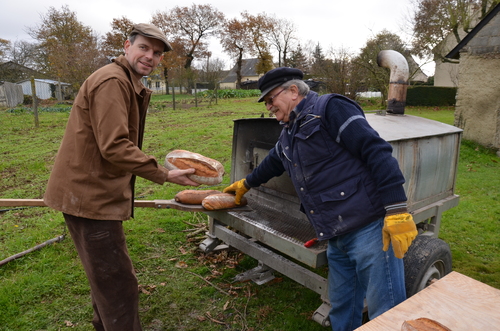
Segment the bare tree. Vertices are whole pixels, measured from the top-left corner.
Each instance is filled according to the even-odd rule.
[[[259,60],[256,70],[257,73],[265,73],[273,68],[273,63],[269,45],[266,40],[272,29],[272,19],[264,13],[256,15],[252,15],[245,11],[241,13],[243,19],[244,25],[248,32],[253,45],[253,49]]]
[[[7,56],[8,51],[10,47],[11,42],[9,40],[1,39],[0,37],[0,62],[5,62],[5,60]]]
[[[413,53],[422,57],[433,55],[433,49],[451,33],[455,38],[456,42],[459,43],[463,35],[460,31],[468,33],[500,0],[414,0],[415,9],[410,22],[413,28],[414,36],[412,43],[413,49]]]
[[[36,64],[36,59],[38,54],[38,50],[37,46],[33,43],[23,40],[16,40],[12,45],[9,52],[9,59],[13,62],[28,67],[32,69],[37,69]]]
[[[221,77],[221,74],[225,67],[225,63],[222,59],[218,58],[212,58],[209,56],[201,63],[200,74],[199,78],[208,83],[208,88],[212,89],[216,89],[219,81]]]
[[[290,66],[289,59],[289,54],[293,51],[291,51],[294,46],[297,39],[295,36],[296,30],[295,26],[293,22],[285,19],[280,19],[272,17],[271,20],[271,28],[269,32],[268,38],[273,47],[277,50],[278,54],[278,66]]]
[[[194,88],[194,78],[195,74],[191,69],[194,58],[205,58],[208,54],[208,39],[218,34],[221,26],[224,21],[224,14],[210,5],[198,5],[194,4],[190,7],[181,7],[177,6],[167,12],[163,12],[157,11],[153,16],[152,23],[164,31],[169,38],[181,45],[178,49],[184,51],[184,70],[182,76],[188,80],[188,88]]]
[[[341,94],[349,97],[355,100],[355,92],[350,88],[351,62],[353,55],[349,50],[343,47],[338,48],[331,48],[328,52],[329,58],[324,67],[322,77],[324,77],[328,92]]]
[[[242,21],[235,18],[225,22],[223,29],[221,31],[221,44],[223,48],[231,57],[235,59],[237,79],[237,87],[240,88],[242,77],[241,72],[243,56],[245,53],[249,53],[253,51],[253,46],[252,39],[244,21]]]
[[[174,7],[170,12],[156,12],[153,16],[152,23],[162,29],[168,36],[185,44],[184,49],[186,50],[184,68],[189,69],[195,57],[199,56],[201,58],[206,57],[207,47],[207,39],[212,36],[217,35],[221,26],[224,21],[224,14],[210,5],[198,5],[194,4],[190,7]]]

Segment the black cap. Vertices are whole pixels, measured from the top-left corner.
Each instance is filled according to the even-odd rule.
[[[258,87],[261,91],[261,94],[257,102],[262,102],[265,96],[272,90],[288,81],[296,79],[302,80],[303,76],[303,72],[299,69],[286,67],[279,67],[269,71],[260,78],[258,82]]]
[[[130,34],[131,36],[135,34],[139,34],[146,37],[160,40],[164,45],[164,52],[170,51],[173,49],[167,40],[167,39],[165,35],[160,29],[153,25],[151,24],[141,23],[133,26],[133,28]]]

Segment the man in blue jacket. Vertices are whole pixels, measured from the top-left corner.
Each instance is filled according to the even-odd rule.
[[[303,73],[297,69],[283,67],[271,70],[261,77],[258,84],[262,93],[259,99],[283,126],[279,140],[259,166],[246,177],[225,188],[223,192],[235,192],[237,204],[251,187],[257,187],[286,171],[291,179],[301,202],[301,210],[307,215],[317,234],[318,240],[328,240],[327,256],[329,266],[328,289],[331,308],[329,316],[332,327],[335,331],[354,330],[362,324],[362,313],[366,297],[369,317],[374,318],[406,299],[402,258],[417,234],[416,226],[407,210],[407,198],[403,188],[404,178],[392,153],[392,148],[368,123],[361,108],[352,100],[337,94],[319,96],[302,81]]]

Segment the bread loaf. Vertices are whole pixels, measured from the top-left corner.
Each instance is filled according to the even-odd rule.
[[[242,197],[240,205],[236,205],[235,200],[235,195],[228,193],[222,193],[210,195],[203,199],[202,206],[207,210],[216,210],[232,208],[244,206],[247,204],[247,199],[244,197]]]
[[[202,203],[203,199],[210,195],[215,194],[222,193],[221,191],[215,190],[184,190],[178,193],[177,193],[175,197],[175,201],[185,204],[194,205],[199,205]]]
[[[404,331],[451,331],[450,329],[438,322],[434,320],[426,318],[418,318],[418,319],[406,321],[403,324],[401,330]]]
[[[184,150],[175,150],[169,153],[168,153],[165,159],[165,166],[168,170],[193,168],[197,171],[193,174],[188,175],[189,178],[195,182],[201,184],[212,185],[221,184],[224,171],[223,165],[218,161],[204,156],[200,154]]]

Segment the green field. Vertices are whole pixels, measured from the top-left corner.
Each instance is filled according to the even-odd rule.
[[[206,214],[163,209],[137,208],[134,219],[124,223],[130,252],[136,269],[141,291],[141,314],[144,330],[326,330],[310,318],[321,302],[318,295],[280,274],[272,282],[259,286],[252,283],[231,283],[234,276],[257,265],[257,261],[231,249],[206,255],[196,250],[203,237],[207,219]],[[24,256],[0,267],[0,330],[91,330],[92,311],[88,284],[69,235],[65,240]],[[462,141],[455,193],[461,196],[459,205],[443,214],[440,235],[452,248],[453,270],[500,289],[500,246],[498,238],[500,231],[500,159],[492,152],[471,142]],[[155,96],[148,117],[143,150],[162,162],[166,154],[173,149],[184,149],[203,154],[223,162],[226,172],[223,183],[209,189],[221,189],[229,184],[233,120],[240,118],[268,116],[263,106],[252,99],[220,99],[210,105],[201,101],[196,108],[187,99],[175,110],[166,106],[165,97]],[[39,112],[40,126],[35,128],[33,114],[26,110],[0,110],[0,198],[41,199],[58,149],[69,113],[68,106],[49,106]],[[0,261],[67,232],[61,214],[45,207],[13,208],[4,207],[0,214]],[[139,178],[135,188],[139,199],[170,199],[184,187],[168,184],[161,186]],[[453,108],[408,108],[406,113],[453,124]]]

